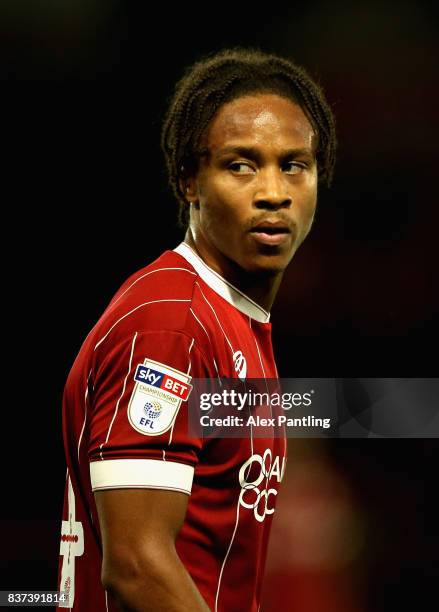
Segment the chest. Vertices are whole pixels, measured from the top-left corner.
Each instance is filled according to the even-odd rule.
[[[208,313],[206,323],[216,366],[216,375],[227,378],[238,378],[242,380],[254,378],[276,378],[277,374],[272,345],[270,328],[254,321],[241,313],[218,309],[218,314]]]

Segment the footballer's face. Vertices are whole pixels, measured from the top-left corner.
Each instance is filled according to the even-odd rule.
[[[315,212],[317,196],[316,134],[300,106],[278,95],[261,93],[238,98],[222,106],[212,120],[201,143],[207,154],[202,156],[197,174],[186,182],[186,194],[191,203],[190,229],[197,249],[208,265],[227,278],[227,269],[236,264],[242,270],[251,273],[279,274],[284,270],[310,230]]]

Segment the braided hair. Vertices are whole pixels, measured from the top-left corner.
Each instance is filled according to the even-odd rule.
[[[319,85],[311,79],[304,69],[284,58],[256,50],[237,47],[223,50],[188,67],[183,77],[178,82],[162,126],[161,146],[165,156],[170,184],[180,206],[179,221],[183,227],[187,226],[189,215],[189,206],[182,189],[181,179],[196,174],[202,152],[200,148],[201,139],[213,117],[224,104],[245,95],[261,93],[273,93],[293,101],[302,108],[318,137],[316,156],[319,181],[329,186],[332,179],[335,160],[336,142],[334,117]]]

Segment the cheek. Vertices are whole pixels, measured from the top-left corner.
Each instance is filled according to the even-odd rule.
[[[317,199],[317,188],[311,188],[302,199],[299,207],[298,205],[300,223],[302,230],[303,235],[306,236],[311,227],[314,217],[316,209]]]
[[[304,212],[307,217],[312,219],[314,215],[316,207],[317,201],[317,176],[315,172],[309,179],[309,180],[305,186],[304,193]]]
[[[228,221],[227,214],[227,209],[220,200],[214,200],[209,193],[204,197],[200,198],[200,224],[209,233],[221,231]]]
[[[241,207],[238,194],[229,189],[227,185],[218,181],[211,181],[208,186],[202,186],[199,191],[200,213],[200,222],[206,229],[210,229],[214,226],[215,232],[222,231],[230,231],[239,220]]]
[[[317,194],[313,193],[310,197],[305,208],[305,215],[306,219],[312,222],[313,219],[315,214],[317,201]]]

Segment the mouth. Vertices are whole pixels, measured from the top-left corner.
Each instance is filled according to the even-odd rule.
[[[263,222],[250,229],[250,233],[258,243],[271,246],[276,246],[280,245],[288,240],[291,234],[291,230],[285,223],[279,222]]]

